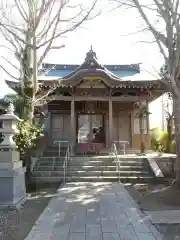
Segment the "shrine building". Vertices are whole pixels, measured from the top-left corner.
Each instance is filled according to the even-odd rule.
[[[53,145],[55,141],[66,141],[71,144],[72,148],[75,153],[84,152],[100,152],[110,148],[113,142],[127,141],[130,149],[140,149],[140,128],[138,111],[140,106],[148,106],[150,102],[159,97],[165,92],[163,84],[160,80],[141,80],[137,81],[131,80],[132,76],[140,74],[140,64],[122,65],[101,65],[98,60],[95,52],[91,49],[86,55],[84,62],[80,65],[43,64],[46,74],[42,72],[39,78],[40,86],[41,90],[48,91],[52,86],[56,86],[53,91],[49,95],[49,100],[44,103],[47,118],[46,131],[49,145]],[[150,149],[149,120],[149,114],[143,115],[143,127],[144,141],[146,149]],[[126,80],[122,79],[126,76]]]

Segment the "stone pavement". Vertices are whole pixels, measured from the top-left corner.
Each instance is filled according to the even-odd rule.
[[[70,183],[58,189],[56,196],[53,197],[48,206],[41,215],[29,234],[26,240],[161,240],[162,238],[155,228],[144,216],[121,183]]]

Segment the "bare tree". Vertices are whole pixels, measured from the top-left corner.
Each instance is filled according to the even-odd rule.
[[[39,99],[36,97],[39,90],[39,86],[37,78],[37,74],[38,70],[41,66],[44,59],[50,50],[57,41],[67,34],[73,31],[82,25],[82,23],[95,17],[96,16],[93,12],[98,0],[87,1],[85,5],[78,3],[80,1],[64,0],[2,0],[0,7],[0,31],[4,39],[5,44],[1,46],[11,53],[16,60],[12,62],[8,57],[2,56],[3,60],[7,65],[0,65],[1,68],[8,74],[10,78],[20,81],[21,85],[21,90],[20,94],[25,98],[25,104],[27,112],[26,117],[29,118],[33,118],[33,112],[34,106]],[[51,88],[43,93],[41,99],[46,98],[49,94],[57,85],[57,83],[53,83]],[[65,46],[62,44],[57,44],[60,46],[54,47],[59,49]],[[9,71],[9,67],[16,71]]]
[[[180,185],[180,0],[148,0],[145,4],[145,0],[115,0],[118,4],[118,6],[132,7],[136,9],[143,20],[158,46],[160,52],[164,58],[165,64],[165,71],[163,71],[163,76],[162,80],[167,87],[167,91],[172,93],[173,100],[176,134],[177,155],[176,168],[176,182]],[[148,14],[153,13],[154,17]]]
[[[163,117],[164,117],[166,121],[165,124],[165,128],[161,129],[167,131],[167,140],[165,148],[165,151],[168,153],[172,152],[172,144],[174,140],[174,118],[172,110],[173,108],[172,94],[170,93],[166,93],[163,97],[162,102],[162,106],[164,113]]]

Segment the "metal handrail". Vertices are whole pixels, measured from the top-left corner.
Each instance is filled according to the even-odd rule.
[[[114,144],[118,144],[117,143],[122,145],[123,147],[123,153],[125,156],[126,152],[126,145],[129,145],[129,141],[125,140],[124,141],[120,140],[116,141],[114,141]],[[117,147],[116,146],[116,148],[117,148]]]
[[[119,159],[117,148],[115,143],[113,143],[112,146],[112,153],[114,157],[115,155],[116,163],[116,172],[118,172],[118,179],[120,183],[120,167],[121,169],[120,161],[120,157]]]
[[[66,178],[68,170],[68,164],[70,157],[70,146],[69,144],[66,152],[65,159],[63,165],[63,182],[66,183]]]
[[[54,141],[54,144],[58,143],[58,149],[59,147],[58,154],[60,158],[61,156],[61,144],[63,143],[67,143],[68,146],[66,152],[64,161],[63,166],[63,182],[66,183],[66,179],[68,168],[68,163],[70,158],[71,152],[71,145],[69,145],[68,141],[64,141],[60,140],[58,141]]]
[[[58,141],[54,141],[54,144],[58,143],[59,151],[58,150],[59,154],[59,158],[61,154],[61,143],[67,143],[68,145],[68,141],[56,140]]]

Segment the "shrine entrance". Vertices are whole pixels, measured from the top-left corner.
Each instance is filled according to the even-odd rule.
[[[106,141],[105,138],[105,132],[104,115],[102,114],[78,114],[77,117],[77,138],[78,152],[83,153],[99,153],[105,146]]]
[[[98,153],[105,147],[107,139],[106,128],[107,113],[108,107],[108,103],[105,101],[83,101],[79,102],[80,101],[76,102],[76,113],[77,111],[76,120],[76,153]]]
[[[104,116],[101,114],[79,114],[78,117],[78,123],[77,142],[80,143],[102,143],[106,144],[105,143],[105,137],[104,120]]]

